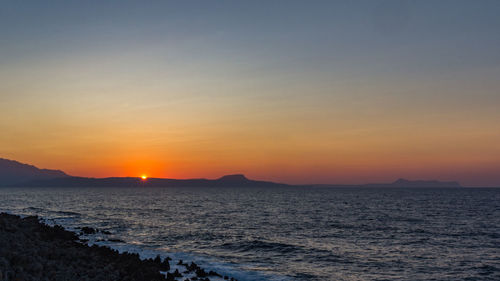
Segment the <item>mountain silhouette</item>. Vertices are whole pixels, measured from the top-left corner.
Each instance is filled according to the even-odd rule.
[[[461,187],[461,186],[458,182],[452,181],[448,181],[426,180],[413,180],[413,181],[405,179],[400,178],[391,184],[391,186],[396,187],[427,187],[431,188],[438,187]]]
[[[7,159],[0,158],[0,186],[35,187],[275,187],[298,186],[266,181],[261,181],[249,179],[244,174],[238,174],[226,175],[216,179],[184,179],[150,178],[143,180],[138,177],[118,177],[96,178],[70,176],[59,170],[40,169],[34,166]],[[315,184],[301,185],[299,186],[318,187],[386,187],[409,188],[436,188],[461,187],[460,183],[453,181],[448,181],[444,182],[435,180],[415,180],[399,179],[391,183],[383,183],[356,185]]]
[[[263,181],[251,180],[241,174],[227,175],[217,179],[179,179],[149,178],[146,180],[137,177],[120,177],[94,178],[70,176],[59,170],[40,169],[32,165],[24,164],[16,161],[0,158],[0,186],[7,187],[208,187],[235,186],[270,187],[289,186],[285,184]]]
[[[285,184],[271,182],[251,180],[242,175],[228,175],[217,179],[177,179],[149,178],[143,181],[141,178],[129,177],[90,178],[82,177],[70,177],[38,180],[34,180],[17,184],[16,186],[31,187],[272,187],[289,186]]]
[[[69,176],[61,170],[40,169],[32,165],[25,164],[12,160],[0,158],[0,186],[8,186],[18,184],[24,182],[36,180],[45,180],[59,178],[64,178]]]
[[[427,180],[409,180],[401,178],[391,183],[374,183],[354,185],[344,184],[317,184],[311,186],[321,187],[344,188],[354,187],[373,188],[462,188],[463,186],[459,183],[455,181],[449,181]]]
[[[221,182],[228,182],[226,183],[235,182],[239,183],[243,182],[246,182],[250,180],[247,178],[242,174],[234,174],[232,175],[226,175],[218,179]]]

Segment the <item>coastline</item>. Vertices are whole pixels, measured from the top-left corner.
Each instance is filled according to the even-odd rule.
[[[106,246],[88,245],[86,239],[80,239],[77,233],[69,231],[58,225],[50,226],[44,223],[36,216],[21,217],[14,214],[0,213],[0,281],[18,280],[22,281],[49,280],[127,280],[131,281],[190,280],[237,280],[230,277],[221,275],[213,271],[206,271],[194,263],[173,262],[169,257],[163,258],[159,256],[155,258],[143,259],[136,253],[120,252]],[[93,232],[97,229],[87,228],[81,228],[82,232]]]

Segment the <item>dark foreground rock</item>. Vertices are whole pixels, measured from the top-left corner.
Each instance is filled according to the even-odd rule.
[[[73,280],[108,280],[139,281],[172,280],[172,277],[168,278],[159,271],[170,271],[169,258],[162,260],[159,256],[154,259],[141,260],[138,254],[128,253],[121,253],[108,247],[94,245],[90,246],[81,243],[75,233],[65,230],[60,226],[49,226],[39,222],[38,217],[30,217],[22,218],[11,214],[0,213],[0,281],[9,281],[14,280],[18,281]],[[179,274],[178,271],[172,274]]]

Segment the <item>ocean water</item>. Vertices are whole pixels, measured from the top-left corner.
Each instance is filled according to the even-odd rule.
[[[158,254],[188,261],[194,261],[206,268],[244,280],[500,280],[500,189],[464,188],[460,189],[330,188],[208,188],[0,188],[0,210],[17,214],[42,216],[50,223],[58,223],[70,229],[85,226],[95,227],[112,233],[87,236],[92,243],[109,245],[117,249],[137,252],[146,257]],[[124,242],[105,241],[111,239],[119,239]]]

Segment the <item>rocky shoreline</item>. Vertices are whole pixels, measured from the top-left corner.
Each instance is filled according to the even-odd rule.
[[[193,262],[187,263],[180,261],[171,265],[169,257],[162,259],[159,255],[154,259],[140,259],[139,254],[126,252],[122,253],[108,247],[95,245],[90,246],[80,239],[76,233],[68,231],[59,225],[51,226],[42,223],[37,216],[22,217],[4,213],[0,213],[0,281],[56,281],[71,280],[94,281],[101,280],[140,281],[181,280],[185,281],[198,280],[205,281],[212,280],[237,280],[227,276],[223,276],[213,271],[205,271]],[[81,231],[89,232],[91,228],[86,228]]]

